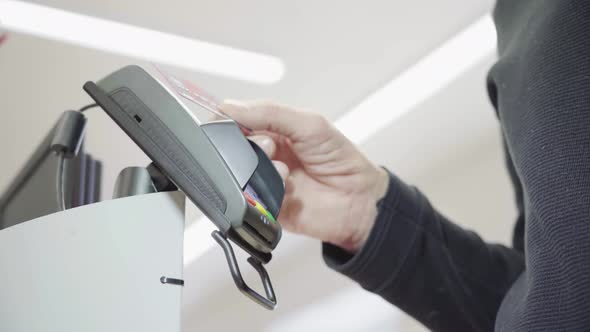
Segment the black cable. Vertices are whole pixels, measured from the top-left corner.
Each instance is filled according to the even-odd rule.
[[[82,112],[83,112],[89,109],[96,107],[100,106],[99,105],[95,103],[94,103],[92,104],[91,104],[84,106],[77,111]]]
[[[63,153],[58,153],[57,155],[58,159],[58,163],[56,181],[57,201],[60,211],[66,210],[65,191],[65,167],[66,159]]]

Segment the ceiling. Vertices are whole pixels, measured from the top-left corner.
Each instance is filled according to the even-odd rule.
[[[335,1],[188,1],[104,0],[98,1],[44,0],[34,2],[67,10],[275,56],[284,61],[287,71],[282,81],[272,85],[259,85],[175,68],[176,72],[196,82],[218,97],[237,99],[267,98],[307,108],[335,120],[410,66],[488,11],[492,0],[402,1],[369,1],[357,2]],[[510,220],[511,208],[505,176],[496,170],[502,166],[497,126],[485,93],[485,73],[494,59],[491,54],[430,99],[422,101],[416,108],[362,144],[361,148],[372,160],[393,170],[407,181],[419,185],[443,211],[462,220],[472,220],[480,206],[470,201],[471,209],[462,209],[460,202],[473,198],[478,184],[492,187],[484,195],[500,199],[499,207],[483,220],[464,223],[486,233],[493,240],[506,241],[508,233],[493,220]],[[239,327],[243,331],[281,331],[294,320],[313,322],[305,309],[315,303],[320,311],[339,302],[354,308],[354,300],[366,295],[350,281],[328,270],[322,263],[318,242],[287,234],[269,267],[281,305],[275,313],[263,311],[239,295],[230,279],[220,250],[211,250],[186,268],[184,331],[228,330]],[[144,62],[117,55],[12,32],[6,43],[0,47],[0,109],[4,118],[0,123],[0,140],[7,142],[0,174],[0,188],[5,186],[62,111],[78,107],[90,101],[80,88],[85,81],[97,79],[126,64]],[[116,175],[125,166],[147,164],[147,158],[102,112],[95,110],[89,113],[88,150],[105,163],[104,193],[110,197]],[[420,331],[418,327],[375,297],[366,297],[364,306],[380,313],[373,327],[364,330],[377,330],[397,324],[399,331]],[[450,194],[446,186],[452,180],[459,183]],[[251,271],[245,275],[256,283]],[[481,180],[481,171],[490,175]],[[231,311],[236,319],[227,320]],[[301,326],[313,331],[311,324]],[[339,315],[337,310],[326,315]]]

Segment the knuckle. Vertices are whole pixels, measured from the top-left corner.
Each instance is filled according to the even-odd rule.
[[[256,108],[263,110],[275,109],[277,106],[278,105],[274,102],[270,100],[266,99],[259,99],[254,102],[255,109]]]
[[[322,115],[317,113],[310,113],[309,116],[309,121],[310,129],[315,132],[316,131],[323,131],[327,130],[330,126],[330,124],[329,120]]]

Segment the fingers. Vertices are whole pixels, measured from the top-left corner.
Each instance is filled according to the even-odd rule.
[[[263,135],[256,135],[252,136],[247,137],[259,146],[265,153],[271,160],[275,154],[276,150],[276,145],[275,141],[271,138],[267,136]],[[284,182],[284,180],[288,177],[289,173],[289,169],[287,165],[282,161],[272,160],[273,164],[277,170]]]
[[[317,128],[317,122],[323,119],[315,114],[295,110],[291,108],[270,102],[262,101],[250,102],[246,103],[235,101],[226,101],[221,105],[222,111],[232,118],[255,131],[268,131],[282,135],[287,137],[294,141],[302,140],[311,134],[310,128]]]
[[[284,181],[286,180],[289,175],[290,171],[287,165],[284,163],[280,161],[278,161],[272,160],[273,164],[277,170],[277,171],[283,180]]]
[[[276,150],[276,144],[273,139],[268,136],[262,135],[256,135],[252,136],[249,136],[248,139],[252,141],[258,145],[266,154],[271,160],[275,154]]]

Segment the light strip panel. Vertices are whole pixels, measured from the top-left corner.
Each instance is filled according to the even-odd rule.
[[[79,14],[36,4],[10,0],[0,0],[0,26],[8,30],[113,53],[163,64],[260,84],[270,84],[278,82],[284,75],[285,67],[282,61],[276,57],[192,39],[181,36],[94,17]]]
[[[413,65],[389,83],[367,98],[352,110],[336,121],[335,126],[356,144],[362,144],[372,135],[385,128],[398,118],[409,112],[420,103],[430,98],[477,63],[494,52],[496,47],[496,33],[491,16],[486,15]]]

